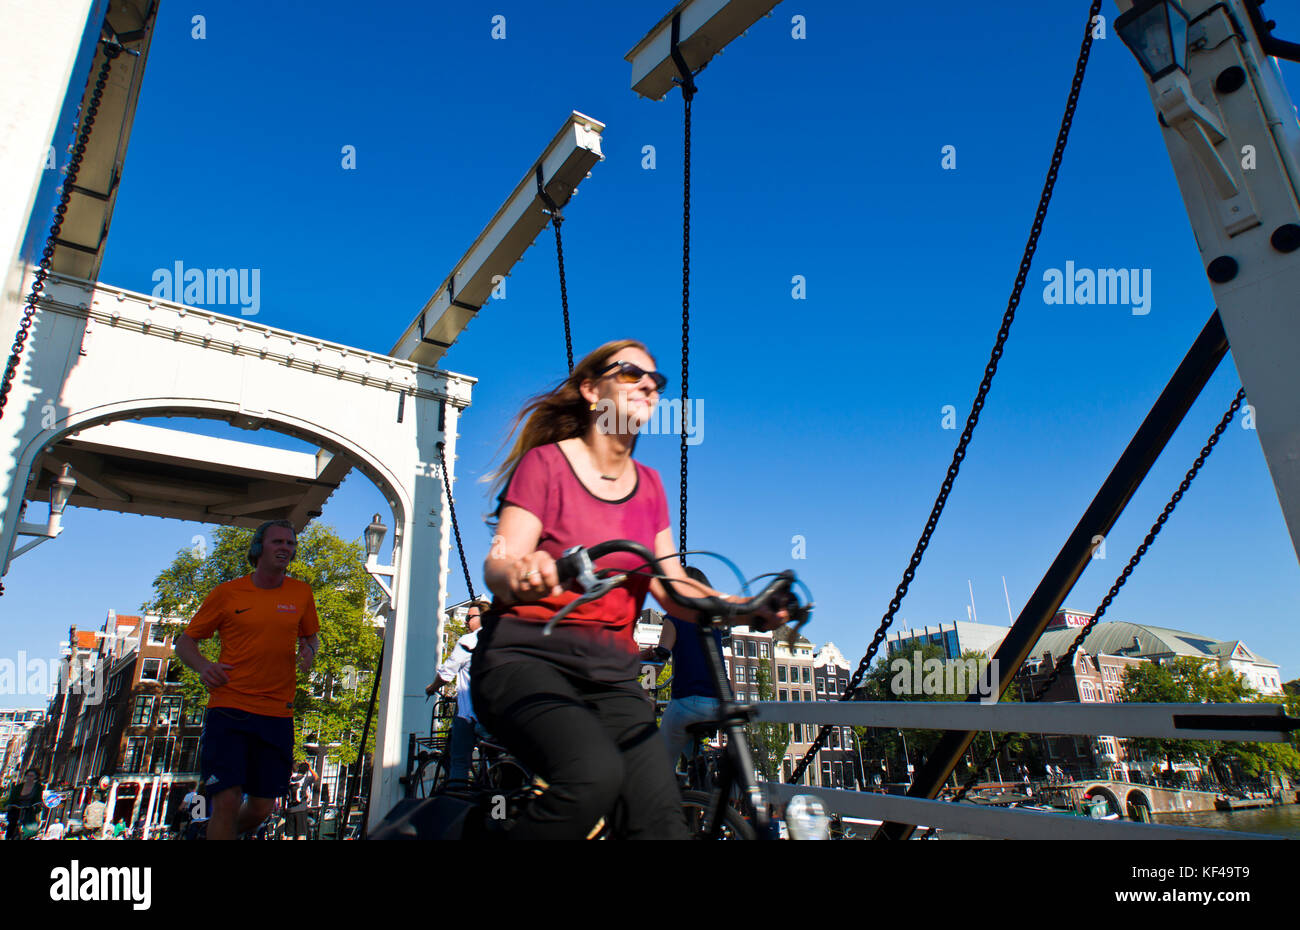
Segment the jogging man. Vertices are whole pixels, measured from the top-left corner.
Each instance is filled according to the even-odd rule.
[[[253,574],[218,585],[208,596],[176,643],[176,654],[199,674],[210,695],[200,748],[200,772],[209,806],[208,839],[231,839],[254,828],[271,813],[276,799],[288,791],[293,748],[294,654],[300,671],[309,672],[317,652],[319,623],[310,585],[284,575],[296,551],[296,531],[287,520],[264,522],[254,534],[247,556]],[[199,651],[198,642],[219,632],[222,648],[217,662],[208,661]]]

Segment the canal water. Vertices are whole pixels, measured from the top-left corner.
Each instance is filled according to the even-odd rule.
[[[1288,804],[1268,808],[1241,810],[1229,812],[1211,811],[1182,814],[1155,815],[1155,823],[1285,836],[1291,838],[1300,838],[1300,805]]]
[[[1208,811],[1183,814],[1162,814],[1154,816],[1154,822],[1163,825],[1196,827],[1245,833],[1268,834],[1300,839],[1300,805],[1290,804],[1266,808],[1234,811],[1230,812]],[[944,832],[938,837],[942,840],[963,840],[988,838],[953,832]]]

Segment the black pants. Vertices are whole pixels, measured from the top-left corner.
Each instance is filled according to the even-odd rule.
[[[653,705],[639,688],[613,685],[571,677],[545,661],[527,659],[485,670],[475,669],[472,682],[474,709],[491,732],[550,786],[531,804],[509,832],[511,839],[585,839],[601,817],[606,817],[616,837],[631,839],[688,839],[679,790],[654,722]]]

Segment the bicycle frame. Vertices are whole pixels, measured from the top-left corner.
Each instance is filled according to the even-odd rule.
[[[765,796],[758,783],[752,757],[743,726],[753,718],[752,706],[735,703],[720,647],[712,634],[719,618],[704,615],[697,623],[698,634],[720,703],[719,729],[727,735],[727,745],[720,763],[717,782],[714,788],[713,805],[707,825],[707,838],[716,840],[720,835],[724,812],[734,787],[738,784],[742,790],[742,800],[751,809],[756,833],[761,838],[768,838],[770,822]]]

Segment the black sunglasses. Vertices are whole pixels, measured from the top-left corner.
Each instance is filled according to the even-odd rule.
[[[664,375],[657,371],[646,371],[636,365],[626,361],[619,360],[611,364],[599,373],[602,377],[618,368],[616,378],[620,383],[631,384],[637,384],[644,376],[649,376],[654,384],[656,392],[662,393],[669,380]]]

